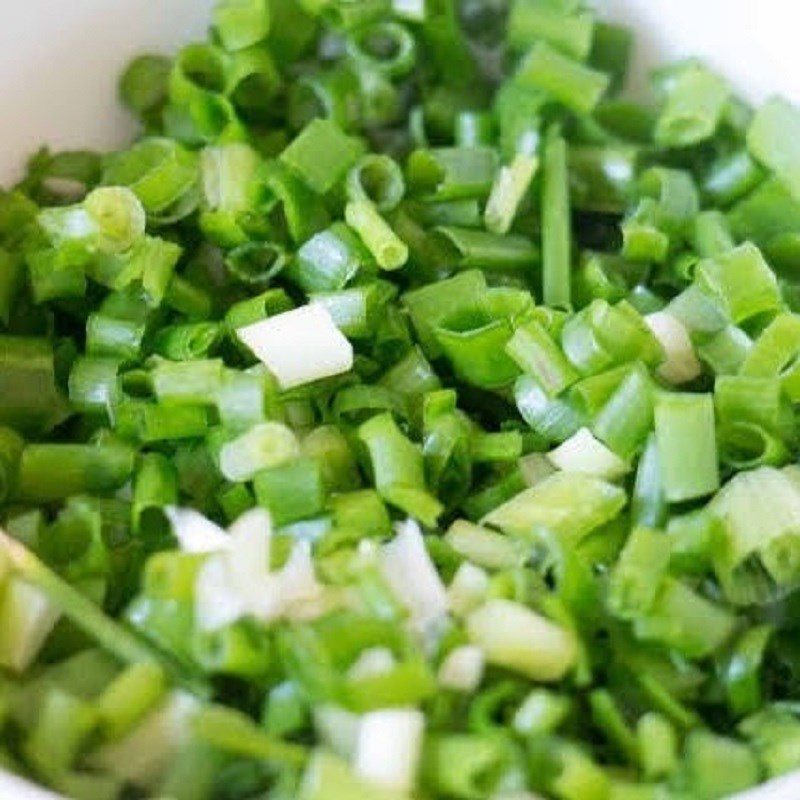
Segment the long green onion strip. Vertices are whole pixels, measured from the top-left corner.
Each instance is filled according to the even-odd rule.
[[[207,37],[169,56],[141,55],[120,78],[120,99],[143,126],[138,140],[114,153],[38,151],[19,186],[0,192],[0,527],[0,762],[66,796],[112,799],[142,795],[207,800],[273,795],[304,800],[545,797],[564,800],[723,796],[797,767],[795,604],[800,585],[800,481],[796,411],[800,393],[800,110],[778,98],[751,110],[722,78],[694,59],[655,71],[653,101],[620,98],[632,49],[632,34],[575,0],[514,0],[507,4],[445,0],[218,0]]]

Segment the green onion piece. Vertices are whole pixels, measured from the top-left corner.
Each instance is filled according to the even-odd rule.
[[[743,366],[753,346],[752,340],[740,327],[730,325],[698,346],[697,353],[701,360],[707,364],[715,375],[725,375],[736,374]]]
[[[260,0],[218,0],[213,10],[212,18],[215,29],[224,47],[232,51],[243,49],[257,43],[265,38],[269,32],[270,26],[269,5]]]
[[[655,129],[655,141],[659,146],[676,148],[691,146],[710,139],[715,133],[731,91],[726,82],[710,71],[702,68],[690,68],[682,71],[670,88],[665,106],[661,113]]]
[[[3,624],[0,630],[0,665],[13,672],[21,673],[30,667],[53,630],[60,615],[59,610],[41,590],[32,582],[12,575],[13,559],[8,552],[4,551],[3,562],[3,594],[0,600],[0,620]]]
[[[227,81],[226,92],[242,118],[258,123],[268,117],[282,88],[282,78],[271,52],[266,47],[257,45],[232,53],[227,71]],[[274,134],[275,140],[283,144],[285,140],[282,134]],[[271,153],[279,147],[271,143],[265,150]]]
[[[167,326],[158,331],[153,341],[153,349],[158,355],[174,361],[199,360],[209,356],[214,350],[220,341],[222,334],[222,329],[219,324],[210,322],[199,322]]]
[[[624,258],[634,261],[658,263],[663,263],[667,258],[670,246],[670,238],[659,226],[658,204],[651,198],[644,198],[627,218],[623,221],[622,228],[623,241],[622,254]]]
[[[790,240],[800,226],[800,204],[790,193],[780,180],[773,178],[764,181],[753,191],[738,202],[729,213],[729,220],[732,232],[738,241],[749,241],[769,252],[774,245],[777,253],[780,257],[780,243],[784,240]],[[790,259],[788,267],[793,267]]]
[[[521,369],[533,377],[551,397],[557,396],[575,382],[579,376],[564,356],[562,352],[542,325],[532,319],[517,329],[506,346],[506,351]]]
[[[693,245],[698,255],[704,258],[713,258],[733,249],[735,245],[726,217],[721,212],[714,210],[706,210],[697,215],[694,221],[694,228],[692,238]]]
[[[791,412],[788,404],[783,396],[781,382],[778,377],[767,378],[740,375],[736,376],[723,376],[717,379],[715,386],[715,404],[718,421],[721,426],[738,422],[752,422],[787,438],[792,433]]]
[[[414,151],[409,157],[406,166],[406,177],[410,192],[423,196],[425,199],[442,201],[474,198],[483,199],[489,195],[498,169],[498,159],[495,149],[487,147],[459,147],[455,148],[423,149]]]
[[[741,366],[742,375],[757,377],[780,377],[783,389],[789,399],[795,403],[800,395],[800,366],[797,362],[797,357],[800,352],[800,318],[792,314],[779,314],[761,334],[746,355]]]
[[[697,268],[697,276],[698,286],[721,303],[735,324],[761,313],[776,310],[781,306],[781,298],[777,282],[774,274],[758,249],[749,242],[725,254],[721,255],[711,260],[701,262]]]
[[[260,631],[255,630],[244,622],[240,622],[217,631],[205,632],[197,636],[194,642],[194,656],[207,673],[253,680],[262,679],[269,671],[272,660],[270,642]]]
[[[631,305],[623,301],[612,307],[604,300],[596,300],[588,307],[571,318],[564,326],[561,338],[562,347],[567,358],[583,375],[590,375],[618,364],[639,359],[650,365],[659,364],[663,359],[663,351],[659,342],[641,316]]]
[[[176,274],[168,286],[165,302],[173,309],[185,315],[191,320],[204,320],[210,317],[212,309],[212,300],[206,292]]]
[[[157,120],[167,100],[167,85],[172,63],[168,58],[157,55],[142,55],[132,60],[120,77],[119,92],[122,103],[146,124],[151,124]]]
[[[762,679],[761,674],[767,647],[774,633],[773,626],[764,624],[752,628],[741,634],[734,644],[730,653],[724,661],[722,672],[729,707],[736,716],[756,712],[763,705]]]
[[[794,552],[795,548],[796,515],[799,511],[797,489],[791,472],[778,470],[767,466],[737,474],[714,498],[709,508],[712,515],[724,523],[721,547],[714,554],[714,567],[728,600],[736,604],[759,603],[771,598],[779,597],[796,584],[798,577]]]
[[[339,330],[349,339],[364,339],[377,335],[380,325],[386,322],[387,317],[382,315],[390,313],[388,303],[395,291],[390,285],[380,281],[376,281],[365,285],[328,293],[313,293],[309,295],[310,299],[327,310]]]
[[[126,361],[135,359],[139,356],[151,317],[151,311],[147,300],[141,292],[132,288],[109,294],[100,306],[98,310],[89,315],[86,325],[86,349],[89,356],[116,358]]]
[[[365,444],[369,454],[376,489],[386,502],[399,508],[429,526],[434,525],[443,508],[436,498],[427,492],[425,480],[423,455],[419,447],[405,437],[389,414],[383,414],[374,417],[361,425],[358,431],[359,439]]]
[[[178,501],[178,486],[177,473],[174,467],[166,457],[158,453],[147,453],[140,457],[134,478],[131,514],[131,520],[134,531],[148,541],[158,540],[168,534],[169,528],[163,509],[167,506],[176,505]]]
[[[39,216],[39,223],[54,245],[59,247],[69,243],[80,243],[91,251],[115,253],[126,251],[145,233],[145,211],[137,196],[127,187],[101,187],[89,193],[80,206],[43,210]]]
[[[437,341],[435,330],[441,322],[463,307],[476,302],[486,289],[486,280],[482,272],[474,269],[457,275],[452,278],[437,282],[406,293],[402,297],[403,304],[408,312],[417,335],[426,354],[433,358],[441,354],[442,350]]]
[[[348,131],[352,129],[356,122],[359,101],[357,78],[349,68],[340,65],[332,69],[315,71],[300,76],[289,86],[288,99],[287,118],[293,128],[298,130],[317,117],[333,120],[342,130]]]
[[[495,122],[491,113],[469,110],[464,110],[458,114],[455,124],[455,136],[456,144],[460,147],[477,147],[491,144],[494,136],[494,128]]]
[[[614,697],[607,689],[595,689],[589,696],[589,703],[593,721],[596,727],[602,732],[613,748],[631,764],[638,764],[638,747],[635,735],[622,714]]]
[[[571,228],[567,160],[567,146],[564,139],[553,129],[546,139],[543,160],[542,197],[542,266],[543,300],[546,305],[566,309],[571,305]]]
[[[186,217],[196,209],[199,201],[198,181],[199,177],[197,156],[170,139],[162,137],[149,137],[138,142],[129,149],[111,155],[106,162],[103,177],[104,184],[129,187],[139,199],[150,220],[159,224],[168,224]]]
[[[164,667],[172,677],[196,691],[202,696],[208,692],[202,681],[184,671],[168,658],[157,655],[154,650],[126,628],[110,618],[90,600],[69,585],[50,570],[29,551],[7,536],[0,534],[0,542],[11,559],[14,569],[22,580],[46,596],[53,605],[110,654],[114,656],[123,663],[130,664],[158,662]]]
[[[529,743],[528,756],[534,774],[540,776],[535,785],[539,788],[565,800],[578,800],[582,798],[594,800],[609,796],[609,780],[606,774],[582,747],[566,740],[552,739],[548,737],[540,737]]]
[[[130,730],[162,698],[166,688],[164,671],[157,665],[146,662],[132,665],[123,672],[104,690],[97,700],[97,710],[100,725],[105,735],[111,739],[119,738]]]
[[[508,534],[526,537],[530,537],[538,527],[548,529],[576,544],[593,530],[615,518],[625,505],[626,500],[624,490],[599,479],[578,473],[556,473],[533,487],[523,491],[487,514],[483,522],[499,528]]]
[[[518,51],[526,49],[533,40],[544,40],[567,55],[579,60],[586,60],[592,46],[594,18],[590,12],[577,11],[546,0],[516,0],[512,4],[508,23],[507,36],[508,45],[513,49]]]
[[[598,147],[594,146],[571,146],[568,154],[570,193],[573,206],[579,210],[606,213],[621,213],[625,211],[635,188],[636,166],[639,152],[636,148],[619,146]]]
[[[692,175],[684,170],[659,167],[651,167],[639,176],[639,192],[645,198],[650,198],[656,201],[655,216],[658,225],[675,241],[679,240],[687,236],[693,219],[700,210],[698,193]]]
[[[385,155],[370,154],[362,157],[351,169],[348,174],[346,183],[348,199],[352,201],[370,200],[381,212],[391,211],[399,205],[405,193],[405,180],[401,169],[395,160]]]
[[[678,320],[688,332],[692,338],[706,340],[723,331],[728,327],[729,321],[723,308],[717,299],[710,296],[695,285],[692,285],[672,300],[664,310],[671,316]]]
[[[298,456],[300,452],[299,444],[293,432],[287,426],[274,422],[267,422],[255,426],[245,433],[222,446],[219,455],[220,472],[228,481],[237,482],[249,481],[259,471],[277,466]]]
[[[546,92],[554,99],[576,113],[588,114],[592,111],[608,88],[610,81],[607,75],[596,71],[562,54],[544,41],[539,41],[528,53],[521,62],[515,75],[515,81],[521,85]]]
[[[497,775],[502,773],[505,756],[501,741],[485,735],[465,734],[434,734],[426,740],[422,766],[422,780],[424,787],[440,796],[457,797],[473,797],[485,792],[487,787],[492,786],[497,782]]]
[[[484,211],[485,227],[491,232],[497,234],[507,234],[511,227],[538,168],[538,159],[521,153],[516,155],[510,165],[501,167],[496,177]]]
[[[613,93],[619,91],[624,87],[633,50],[634,42],[634,36],[630,28],[600,20],[595,20],[594,33],[591,51],[589,55],[588,62],[591,67],[610,76],[611,80],[609,91]],[[601,123],[607,124],[607,119],[600,119]]]
[[[752,750],[745,744],[736,740],[716,735],[704,730],[697,730],[690,733],[686,741],[684,758],[681,770],[682,778],[690,793],[698,797],[722,797],[742,791],[756,784],[760,778],[759,764]]]
[[[514,388],[515,401],[520,414],[527,424],[548,443],[564,441],[574,434],[583,426],[585,421],[581,412],[574,404],[563,398],[551,398],[536,380],[524,374],[516,382]]]
[[[292,309],[295,305],[283,289],[270,289],[265,292],[234,304],[228,310],[225,317],[225,322],[228,328],[234,330],[265,319]]]
[[[667,514],[667,505],[661,480],[661,468],[658,447],[655,434],[651,433],[648,438],[638,464],[631,500],[631,517],[634,524],[647,527],[658,528],[665,522]]]
[[[608,480],[614,480],[623,476],[629,469],[627,464],[601,442],[597,440],[586,427],[581,429],[549,453],[547,458],[562,472],[590,475]]]
[[[73,363],[69,378],[69,399],[71,404],[83,413],[94,413],[109,419],[121,398],[119,376],[120,362],[115,359],[80,357]]]
[[[308,293],[337,291],[342,289],[362,270],[368,273],[373,265],[372,256],[353,232],[341,222],[336,222],[328,229],[317,234],[310,239],[299,249],[295,261],[282,273]]]
[[[747,143],[750,153],[773,172],[786,186],[794,198],[800,198],[800,151],[795,144],[796,137],[800,132],[800,111],[790,103],[780,98],[771,98],[757,112],[747,133]]]
[[[488,662],[517,672],[535,681],[558,681],[575,665],[577,657],[576,642],[572,633],[558,626],[523,605],[506,600],[495,599],[488,602],[469,615],[466,622],[469,639],[483,650]]]
[[[269,510],[276,525],[280,526],[315,516],[324,510],[326,494],[320,466],[316,460],[309,458],[300,458],[258,472],[254,477],[253,484],[256,499],[259,505]]]
[[[32,763],[40,774],[48,776],[51,780],[73,765],[97,723],[97,712],[90,704],[54,687],[46,695],[36,723],[23,744],[23,750],[27,759]]]
[[[302,178],[311,189],[320,194],[325,194],[341,182],[363,153],[363,147],[359,141],[348,136],[331,120],[315,119],[309,123],[280,156],[280,160]]]
[[[522,550],[514,540],[501,534],[471,523],[465,520],[456,520],[449,528],[445,537],[448,544],[463,557],[474,564],[490,570],[500,570],[512,568],[519,563],[523,555]]]
[[[210,360],[180,361],[162,361],[156,364],[151,371],[151,381],[154,392],[160,403],[181,405],[212,404],[221,385],[224,366],[221,360],[212,359]]]
[[[284,742],[263,731],[244,714],[221,706],[210,706],[199,711],[191,722],[193,734],[200,740],[207,743],[224,752],[243,757],[252,758],[278,764],[301,765],[305,763],[307,751],[303,746]]]
[[[762,181],[763,173],[745,149],[741,149],[719,156],[711,165],[702,182],[702,188],[704,193],[712,202],[723,207],[727,207],[741,198],[756,187]]]
[[[278,215],[288,230],[291,239],[296,243],[305,242],[315,233],[327,227],[330,221],[328,211],[313,190],[287,165],[280,161],[268,162],[263,171],[264,206],[274,215]]]
[[[83,493],[109,493],[121,487],[133,473],[135,451],[127,445],[111,438],[96,444],[30,444],[23,450],[16,495],[22,501],[45,503]]]
[[[655,430],[659,453],[664,494],[668,502],[680,502],[705,496],[716,491],[720,482],[718,469],[713,400],[710,394],[671,394],[661,393],[655,399]]]
[[[357,796],[363,800],[400,800],[396,792],[376,786],[375,782],[356,776],[346,761],[321,748],[311,757],[299,789],[298,800],[343,800]]]
[[[725,607],[707,599],[680,581],[666,577],[659,588],[655,600],[649,610],[635,619],[634,629],[641,638],[660,642],[689,658],[703,658],[719,650],[733,634],[737,624],[736,617]]]
[[[487,291],[477,306],[461,308],[443,322],[434,332],[440,347],[451,362],[456,373],[465,382],[484,388],[495,388],[509,384],[518,376],[518,368],[505,352],[505,347],[512,335],[514,323],[527,315],[532,307],[532,298],[526,291],[498,288]]]
[[[639,366],[633,368],[623,380],[595,418],[591,426],[593,433],[614,452],[623,459],[628,459],[642,448],[652,427],[653,419],[653,390],[652,383],[646,371]]]
[[[447,261],[461,269],[479,268],[488,273],[494,272],[513,271],[529,273],[538,261],[539,253],[531,241],[525,237],[517,235],[502,235],[485,231],[464,228],[448,227],[437,227],[434,232],[438,240],[444,245]]]
[[[414,69],[416,58],[416,42],[412,34],[404,25],[389,21],[365,25],[351,32],[347,42],[347,51],[351,58],[367,71],[374,70],[393,78],[403,77]]]
[[[11,318],[12,310],[15,306],[15,302],[23,284],[23,261],[16,255],[0,247],[0,322],[7,326]]]
[[[209,409],[207,405],[193,405],[189,404],[173,405],[166,405],[135,400],[127,400],[119,404],[115,414],[115,429],[123,436],[137,440],[142,443],[151,443],[176,439],[190,439],[204,436],[208,432],[210,425]]]
[[[634,619],[647,612],[653,607],[663,578],[666,574],[670,563],[671,545],[669,537],[664,533],[645,528],[635,528],[631,533],[612,572],[609,588],[609,604],[615,614],[626,619]]]
[[[636,736],[639,760],[645,777],[651,780],[658,780],[670,776],[678,766],[678,744],[676,732],[673,726],[667,718],[656,712],[648,712],[639,719],[636,729]]]
[[[369,200],[349,201],[345,213],[347,223],[359,236],[375,259],[379,267],[387,271],[397,270],[405,265],[408,259],[408,248],[382,217],[375,206]]]
[[[0,503],[5,503],[8,498],[13,495],[16,487],[18,472],[22,454],[25,446],[24,440],[14,430],[0,426]],[[0,582],[2,579],[2,569],[0,569]]]

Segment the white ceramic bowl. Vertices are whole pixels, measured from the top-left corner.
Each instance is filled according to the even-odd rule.
[[[171,52],[182,43],[203,35],[212,0],[26,0],[22,3],[0,0],[0,186],[17,179],[23,159],[44,142],[55,148],[110,147],[124,143],[133,133],[132,125],[116,103],[115,76],[131,56],[142,51]],[[800,103],[800,50],[797,46],[794,3],[786,0],[594,0],[605,15],[628,22],[638,31],[634,89],[640,88],[648,66],[673,58],[702,55],[754,102],[776,92]],[[799,800],[800,775],[790,775],[743,795],[736,800]],[[55,796],[0,773],[0,800],[55,800]]]

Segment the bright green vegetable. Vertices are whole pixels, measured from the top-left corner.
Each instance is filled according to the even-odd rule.
[[[655,102],[620,98],[633,48],[633,34],[578,0],[217,0],[207,36],[169,56],[141,55],[120,78],[120,98],[142,126],[140,137],[115,153],[38,151],[19,185],[0,194],[0,528],[0,691],[0,764],[68,797],[107,800],[156,795],[184,800],[409,800],[655,800],[723,797],[799,766],[797,595],[800,588],[800,161],[798,109],[776,98],[752,110],[726,81],[693,59],[654,72]]]

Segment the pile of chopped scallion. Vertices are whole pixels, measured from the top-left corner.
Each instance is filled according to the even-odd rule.
[[[0,765],[79,800],[295,800],[711,800],[800,766],[800,313],[800,109],[776,98],[753,110],[698,60],[658,69],[651,103],[620,97],[633,41],[628,29],[601,21],[578,0],[219,0],[207,41],[189,44],[172,57],[142,55],[121,76],[121,98],[143,125],[139,140],[117,153],[38,151],[20,185],[0,194],[0,523],[0,761]]]

